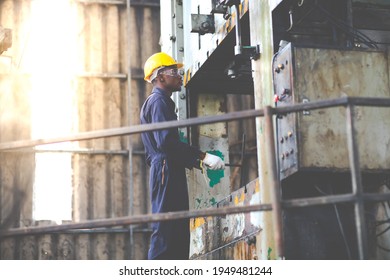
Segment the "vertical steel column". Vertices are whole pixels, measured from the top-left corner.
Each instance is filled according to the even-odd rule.
[[[363,189],[361,175],[359,160],[359,153],[357,140],[355,136],[356,135],[356,131],[354,119],[355,114],[354,109],[354,105],[348,104],[346,108],[346,122],[348,142],[348,147],[350,166],[351,170],[352,188],[352,192],[356,197],[357,199],[354,205],[355,217],[359,255],[359,259],[367,259],[367,254],[368,250],[367,243],[367,235],[364,211]]]
[[[266,144],[265,142],[268,163],[270,168],[268,173],[270,185],[264,187],[270,188],[272,211],[272,216],[273,224],[272,222],[275,247],[275,255],[277,259],[284,259],[283,232],[281,203],[280,182],[278,178],[278,174],[276,157],[275,140],[274,134],[273,115],[273,108],[267,105],[264,109],[264,118],[265,132]]]
[[[270,1],[249,1],[249,17],[251,45],[262,45],[261,57],[257,60],[252,60],[252,73],[254,85],[255,108],[260,109],[273,104],[273,94],[272,65],[272,58],[274,54],[272,32],[273,27],[272,22],[272,13]],[[256,118],[257,149],[259,172],[260,191],[261,203],[271,203],[272,197],[269,187],[272,183],[269,182],[269,177],[270,167],[266,156],[267,152],[266,143],[266,136],[264,132],[265,120],[262,118]],[[260,239],[261,247],[259,259],[271,259],[276,258],[275,252],[274,233],[272,228],[273,220],[272,213],[261,213],[261,224],[263,228]]]
[[[128,120],[130,120],[131,114],[131,108],[130,104],[132,104],[131,89],[132,85],[131,84],[132,75],[131,74],[131,50],[130,46],[131,46],[130,42],[131,26],[130,28],[131,20],[131,0],[127,0],[126,3],[127,25],[127,34],[126,39],[127,37],[127,66],[128,70],[127,77],[127,84],[128,88],[127,90],[128,112]],[[134,200],[133,193],[134,195],[133,176],[133,167],[132,163],[133,159],[133,147],[131,137],[133,136],[129,135],[128,138],[128,173],[129,171],[128,179],[129,177],[128,186],[128,203],[129,201],[128,210],[128,217],[133,215]],[[134,259],[134,225],[129,225],[129,253],[130,259]]]

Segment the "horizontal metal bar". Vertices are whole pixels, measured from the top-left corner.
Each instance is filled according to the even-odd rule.
[[[67,153],[78,154],[97,155],[119,155],[128,156],[129,152],[128,150],[104,150],[82,149],[32,149],[25,148],[21,149],[1,151],[0,152],[1,153],[36,153],[34,154],[43,153]]]
[[[126,3],[126,1],[124,0],[91,0],[74,0],[74,1],[85,4],[99,4],[116,5],[125,5]]]
[[[49,233],[56,233],[61,232],[66,233],[75,230],[89,229],[130,225],[166,221],[170,220],[185,219],[200,217],[223,216],[230,214],[234,214],[257,211],[272,211],[272,204],[259,204],[257,205],[231,207],[211,208],[196,210],[174,212],[154,214],[149,214],[139,215],[117,218],[112,218],[60,225],[40,226],[35,227],[17,228],[0,231],[0,238],[5,237],[27,235]],[[281,202],[283,208],[307,207],[339,203],[349,203],[357,201],[357,197],[352,194],[343,194],[339,195],[332,195],[320,197],[284,200]],[[386,201],[390,200],[390,193],[378,194],[371,194],[363,194],[363,200],[374,202]]]
[[[389,107],[390,105],[390,98],[378,98],[358,97],[352,97],[354,98],[349,98],[349,99],[348,103],[352,105],[359,106],[368,106],[373,107],[371,106],[380,107]]]
[[[23,148],[19,149],[9,150],[0,151],[0,153],[65,153],[82,154],[101,155],[99,154],[108,155],[119,155],[128,156],[129,152],[128,150],[105,150],[83,149],[44,149]],[[145,155],[145,150],[133,150],[131,155]],[[257,153],[245,153],[245,156],[257,156]],[[241,155],[241,153],[237,152],[229,152],[230,155]],[[224,164],[230,166],[241,166],[241,164]]]
[[[364,193],[363,196],[363,200],[371,202],[375,202],[390,201],[390,193]]]
[[[242,167],[242,164],[227,163],[225,163],[225,166],[232,167]]]
[[[77,223],[57,225],[43,226],[8,229],[10,230],[0,231],[0,238],[4,237],[36,234],[49,233],[68,230],[79,229],[110,227],[157,222],[161,222],[171,220],[195,218],[195,217],[224,216],[228,214],[233,214],[257,211],[269,211],[273,209],[270,204],[260,204],[256,205],[233,207],[224,207],[218,208],[183,211],[152,214],[147,214],[131,216],[116,218],[112,218],[88,221]]]
[[[76,74],[77,77],[82,78],[102,78],[104,79],[106,78],[127,79],[127,74],[121,73],[100,73],[86,72],[82,72],[84,73],[80,73]]]
[[[5,143],[0,143],[0,151],[5,150],[32,147],[42,145],[64,142],[88,140],[100,138],[129,135],[143,132],[167,129],[171,128],[184,127],[212,123],[229,121],[233,120],[251,118],[261,116],[263,115],[263,110],[248,110],[244,111],[234,112],[228,114],[212,116],[193,118],[183,120],[163,122],[150,124],[137,125],[126,127],[117,128],[93,131],[87,132],[83,132],[72,135],[48,139],[23,140]]]
[[[60,231],[56,232],[52,232],[52,234],[97,234],[118,233],[128,233],[130,229],[122,228],[98,228],[96,229],[79,229]],[[149,228],[145,228],[137,227],[133,229],[134,234],[135,233],[151,233],[153,229]]]
[[[349,98],[347,97],[341,97],[343,98],[324,100],[316,101],[305,103],[301,103],[292,105],[273,108],[273,113],[276,114],[283,114],[296,112],[309,110],[313,110],[327,108],[341,106],[346,106],[348,103]]]
[[[346,106],[349,104],[360,106],[367,106],[386,107],[390,107],[390,98],[375,98],[349,97],[341,97],[341,98],[325,100],[316,101],[305,103],[296,104],[288,106],[279,107],[273,108],[273,114],[283,114],[296,112],[310,110],[315,110],[319,109],[335,107],[340,106]]]
[[[5,150],[31,147],[62,142],[88,140],[100,138],[128,135],[151,131],[200,125],[212,123],[223,122],[264,116],[264,112],[262,108],[257,110],[248,110],[233,112],[222,115],[192,118],[182,120],[140,125],[87,132],[82,132],[77,134],[55,138],[47,139],[24,140],[4,143],[0,143],[0,151]],[[360,98],[345,97],[336,99],[318,101],[282,107],[272,108],[272,113],[275,114],[288,113],[306,110],[312,110],[337,106],[345,106],[351,102],[357,102],[362,106],[390,106],[390,99],[386,98]]]
[[[356,202],[360,200],[368,201],[373,202],[390,201],[390,193],[377,194],[371,193],[364,193],[361,198],[353,194],[328,195],[327,196],[315,197],[304,198],[284,200],[283,199],[282,203],[283,208],[308,207],[313,206],[325,205],[328,204],[345,203]]]
[[[95,4],[114,5],[126,5],[126,0],[74,0],[74,1],[85,4]],[[132,0],[134,1],[130,1],[130,6],[152,7],[160,7],[160,6],[159,2],[151,0],[136,1]]]
[[[283,200],[281,203],[283,208],[308,207],[328,204],[341,203],[352,202],[356,201],[356,199],[355,195],[351,194],[344,194],[342,195],[332,195],[317,197],[302,198],[296,199]]]

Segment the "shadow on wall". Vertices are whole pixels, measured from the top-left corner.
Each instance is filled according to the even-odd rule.
[[[23,207],[25,200],[25,192],[17,189],[10,192],[8,192],[5,196],[3,200],[3,204],[1,205],[2,211],[2,219],[0,225],[0,231],[19,226],[17,224],[20,219],[21,210]]]

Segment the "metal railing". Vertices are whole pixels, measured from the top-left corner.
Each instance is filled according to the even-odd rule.
[[[183,211],[154,214],[135,215],[125,217],[101,219],[68,224],[20,228],[16,228],[0,231],[0,238],[5,237],[56,232],[61,231],[123,226],[180,219],[184,219],[208,216],[222,216],[239,213],[257,211],[273,211],[274,240],[276,247],[276,258],[284,259],[282,209],[341,203],[354,203],[357,236],[360,259],[367,259],[367,237],[364,214],[364,201],[378,202],[390,200],[390,193],[384,194],[365,194],[363,191],[359,161],[358,145],[355,137],[356,133],[354,113],[354,106],[390,107],[390,99],[386,98],[343,97],[342,98],[305,103],[276,108],[268,106],[263,109],[234,112],[221,115],[196,118],[143,125],[79,133],[73,135],[48,139],[27,140],[4,143],[0,143],[0,152],[14,149],[18,149],[62,142],[88,140],[92,139],[137,134],[142,132],[192,126],[260,117],[265,117],[265,126],[267,154],[270,170],[269,174],[271,185],[271,204],[262,204],[246,206],[239,206]],[[352,182],[352,194],[331,195],[320,197],[282,200],[280,194],[280,182],[278,178],[277,162],[275,146],[273,116],[277,115],[324,108],[339,107],[346,107],[346,119],[349,160]]]

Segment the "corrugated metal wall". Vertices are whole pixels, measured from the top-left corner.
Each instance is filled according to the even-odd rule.
[[[36,138],[55,137],[49,132],[61,118],[61,107],[70,105],[62,102],[59,91],[71,90],[72,132],[90,131],[139,124],[139,109],[152,88],[143,79],[143,62],[153,53],[160,50],[160,8],[158,0],[131,0],[131,8],[127,11],[127,1],[88,0],[0,0],[0,26],[12,29],[13,45],[0,56],[0,142],[6,142]],[[73,173],[68,182],[72,189],[72,220],[61,221],[65,223],[148,213],[150,209],[148,187],[148,170],[144,160],[143,147],[138,134],[130,137],[115,137],[77,142],[52,154],[69,154],[69,164]],[[129,228],[97,229],[4,238],[0,240],[0,259],[146,259],[150,233],[148,224]],[[0,215],[2,228],[54,224],[52,220],[39,220],[34,218],[35,184],[35,172],[39,156],[43,152],[30,149],[19,151],[0,152]],[[241,136],[245,131],[247,140],[246,149],[248,153],[253,148],[254,155],[246,158],[245,178],[248,182],[256,177],[256,161],[253,123],[249,122],[247,126],[233,122],[229,124],[231,145],[234,149],[230,161],[238,163],[241,158]],[[33,129],[34,105],[36,96],[34,92],[38,66],[42,66],[39,75],[46,85],[39,89],[48,89],[41,109],[44,116],[43,122],[53,122],[52,127],[46,126],[37,131]],[[229,96],[227,104],[229,111],[253,108],[253,99],[249,96]],[[71,65],[70,81],[65,90],[62,84],[55,85],[52,80],[63,75],[65,67]],[[231,182],[232,190],[240,187],[241,168],[237,167],[232,171]],[[39,5],[47,5],[40,15]],[[46,211],[56,211],[52,207]]]
[[[127,10],[126,1],[83,1],[68,1],[72,11],[72,17],[66,20],[75,25],[76,34],[70,36],[75,39],[76,46],[69,45],[69,53],[65,54],[58,51],[55,57],[45,57],[41,59],[54,59],[58,56],[69,55],[75,62],[77,71],[73,72],[72,87],[75,93],[74,103],[73,132],[97,130],[139,124],[139,108],[151,89],[143,82],[142,67],[147,57],[159,50],[159,20],[160,16],[159,1],[131,1],[131,9]],[[70,151],[72,155],[73,221],[124,216],[131,214],[147,213],[149,208],[147,185],[148,179],[140,136],[116,137],[78,142]],[[95,230],[5,238],[0,241],[0,259],[142,259],[146,257],[149,238],[148,225],[131,228],[118,228],[107,230]],[[23,56],[29,46],[28,38],[36,34],[29,23],[31,15],[32,3],[43,0],[0,1],[0,25],[13,30],[13,46],[0,58],[0,141],[5,142],[31,138],[30,68],[23,66]],[[8,216],[13,213],[10,227],[46,224],[51,222],[33,220],[33,190],[35,154],[30,151],[0,153],[0,162],[1,220],[4,227]],[[42,46],[55,46],[50,33],[45,33],[45,40],[41,42]],[[23,205],[18,205],[19,189],[24,195]],[[131,81],[126,78],[131,70]],[[63,106],[50,103],[46,106]],[[47,13],[54,12],[48,9]],[[59,89],[53,88],[53,92]]]

